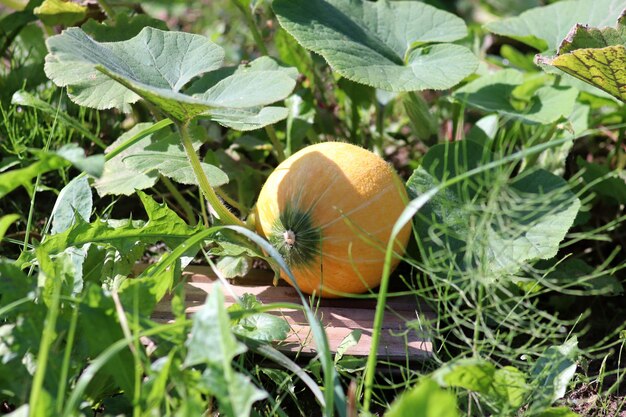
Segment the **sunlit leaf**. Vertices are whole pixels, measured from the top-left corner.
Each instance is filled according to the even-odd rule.
[[[556,56],[543,55],[536,58],[538,63],[553,66],[602,90],[621,100],[626,102],[626,17],[622,16],[618,21],[617,28],[608,28],[598,29],[577,24],[559,46]]]
[[[530,9],[517,16],[488,23],[485,27],[491,32],[518,40],[527,44],[542,52],[547,50],[554,51],[572,28],[577,24],[584,24],[597,27],[612,26],[626,7],[626,0],[572,0],[568,1],[560,1],[547,6]]]
[[[372,2],[359,0],[275,0],[272,5],[282,27],[294,37],[304,47],[323,56],[337,73],[353,81],[386,90],[403,91],[450,88],[475,71],[479,62],[468,48],[449,43],[467,36],[467,29],[463,20],[452,14],[420,2],[400,1],[384,1]]]
[[[139,242],[152,243],[163,241],[171,248],[175,247],[187,238],[195,233],[197,229],[189,226],[164,204],[158,204],[150,197],[142,192],[138,193],[148,216],[148,222],[124,220],[115,222],[98,219],[91,223],[77,219],[77,223],[66,231],[49,236],[39,247],[51,254],[59,253],[69,247],[80,247],[88,243],[111,246],[121,253],[130,252]]]
[[[69,26],[73,25],[85,19],[87,12],[87,7],[76,2],[60,0],[44,0],[42,4],[33,10],[34,14],[45,24],[49,26],[54,26],[58,25]]]
[[[283,340],[286,338],[290,328],[289,324],[281,317],[267,313],[255,313],[247,315],[237,322],[233,329],[234,332],[242,336],[262,342],[267,342]],[[244,294],[241,299],[241,304],[235,304],[229,308],[229,311],[237,311],[261,307],[261,304],[253,294]]]
[[[438,384],[433,380],[429,378],[422,378],[416,386],[406,391],[397,398],[391,405],[385,415],[386,417],[425,416],[450,417],[458,417],[457,404],[456,398],[452,393],[440,388]]]
[[[203,36],[179,32],[168,32],[146,26],[137,36],[125,41],[100,43],[92,39],[80,29],[71,28],[49,39],[47,43],[50,52],[46,59],[46,73],[58,86],[67,86],[71,98],[79,104],[100,109],[125,106],[136,101],[141,97],[155,105],[173,119],[185,123],[202,114],[211,114],[213,109],[222,110],[220,117],[228,122],[227,113],[229,109],[246,109],[259,107],[285,98],[295,86],[294,79],[281,70],[259,71],[234,74],[221,80],[204,91],[193,96],[180,92],[192,79],[208,72],[216,70],[221,66],[224,56],[224,50]]]

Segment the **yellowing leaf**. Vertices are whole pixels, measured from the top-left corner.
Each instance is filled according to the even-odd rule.
[[[85,19],[87,11],[87,7],[77,3],[69,1],[57,0],[45,0],[39,7],[34,8],[34,14],[45,24],[49,26],[61,25],[66,26],[71,26]]]
[[[579,49],[566,54],[558,56],[551,60],[544,62],[554,66],[573,76],[589,83],[603,90],[622,101],[626,101],[626,48],[621,45],[616,45],[603,48],[591,48]]]

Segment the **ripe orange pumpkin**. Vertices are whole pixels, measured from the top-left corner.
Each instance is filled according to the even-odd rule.
[[[306,147],[282,162],[268,178],[261,191],[256,207],[256,227],[282,255],[291,269],[301,290],[309,294],[315,293],[324,297],[336,297],[340,293],[361,293],[379,285],[383,269],[385,250],[394,224],[406,205],[408,198],[404,185],[391,166],[378,156],[358,146],[339,142],[326,142]],[[407,224],[399,235],[395,246],[394,269],[403,254],[410,236],[411,226]],[[280,275],[291,284],[283,270]]]

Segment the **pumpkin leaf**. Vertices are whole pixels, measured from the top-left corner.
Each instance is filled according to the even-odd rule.
[[[65,0],[44,0],[42,4],[38,7],[34,8],[33,12],[46,26],[54,26],[58,25],[69,26],[73,25],[85,19],[87,12],[87,7],[75,2]]]
[[[449,43],[464,38],[467,34],[467,28],[463,20],[452,14],[420,2],[401,1],[323,0],[274,0],[273,8],[282,27],[304,47],[323,56],[335,71],[349,80],[390,91],[405,91],[450,88],[475,71],[479,61],[470,50],[462,46]]]
[[[438,193],[423,206],[415,218],[416,229],[426,253],[441,253],[444,258],[449,259],[450,253],[454,253],[458,264],[464,270],[479,268],[481,275],[488,281],[497,279],[503,274],[512,274],[518,271],[525,262],[554,257],[564,236],[572,225],[580,207],[580,202],[561,178],[541,169],[527,171],[503,183],[504,172],[484,172]],[[466,140],[450,144],[442,144],[432,147],[423,159],[422,166],[413,173],[407,184],[411,198],[426,194],[444,181],[490,161],[494,157],[479,144]]]
[[[213,109],[221,110],[216,120],[229,124],[229,105],[234,109],[236,122],[243,123],[250,117],[256,124],[275,120],[275,111],[270,117],[258,107],[286,98],[295,85],[295,80],[282,71],[262,71],[247,73],[237,73],[221,80],[204,92],[191,96],[181,92],[184,86],[195,77],[217,69],[221,66],[224,56],[223,49],[201,36],[178,32],[168,32],[146,26],[136,37],[126,41],[102,43],[95,41],[80,29],[71,28],[49,39],[47,43],[50,52],[46,59],[45,73],[59,86],[67,86],[70,98],[79,104],[100,109],[115,107],[124,107],[142,98],[152,103],[178,122],[186,122],[204,113],[210,115]],[[254,109],[242,116],[238,110],[250,109]]]
[[[453,97],[471,106],[476,107],[487,112],[495,112],[529,123],[549,124],[568,116],[573,112],[578,94],[578,90],[572,87],[562,86],[543,86],[536,90],[528,104],[522,108],[512,105],[511,98],[514,92],[524,81],[523,73],[513,69],[505,69],[492,74],[483,76],[469,83],[456,91]]]
[[[486,29],[499,35],[510,37],[533,47],[541,52],[548,51],[556,51],[557,47],[566,36],[572,27],[577,24],[584,24],[597,27],[612,26],[626,6],[626,0],[571,0],[567,1],[561,1],[547,6],[530,9],[517,16],[485,24]]]
[[[189,163],[177,133],[169,131],[160,131],[145,135],[128,147],[106,161],[103,174],[95,183],[95,187],[100,195],[131,195],[137,190],[142,190],[153,186],[158,179],[159,174],[165,176],[183,184],[196,184],[196,178]],[[215,187],[228,183],[228,176],[218,168],[209,164],[201,163],[211,185]],[[140,123],[118,138],[108,149],[115,149],[128,140],[155,126],[150,123]],[[202,142],[194,138],[193,145],[195,150],[199,149]],[[196,138],[200,134],[191,134]]]
[[[536,61],[541,64],[555,67],[608,93],[622,101],[626,102],[626,74],[623,70],[626,66],[626,18],[624,14],[619,18],[617,28],[608,28],[599,29],[577,24],[559,46],[556,56],[538,55]]]

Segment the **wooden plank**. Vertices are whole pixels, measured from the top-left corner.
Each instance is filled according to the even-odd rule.
[[[432,343],[427,334],[419,329],[418,322],[431,319],[434,315],[427,307],[413,296],[389,297],[383,323],[378,352],[379,357],[391,360],[422,360],[432,355]],[[358,343],[347,350],[344,354],[358,356],[367,356],[371,349],[371,341],[376,299],[317,299],[312,307],[321,321],[326,331],[331,351],[336,352],[339,345],[353,330],[361,330],[361,337]],[[230,289],[224,291],[226,307],[237,302],[231,291],[237,298],[246,293],[253,294],[264,304],[287,302],[300,304],[300,300],[293,288],[286,285],[272,286],[273,272],[256,270],[248,277],[231,282]],[[316,350],[307,321],[302,311],[293,309],[278,309],[272,313],[284,318],[291,328],[290,332],[286,340],[277,343],[277,348],[284,352],[314,354]],[[221,285],[208,267],[190,266],[184,271],[186,313],[192,314],[203,306],[207,296],[215,285]],[[168,295],[157,305],[152,317],[159,322],[172,320],[170,304],[171,299]],[[416,325],[407,326],[408,322]]]

